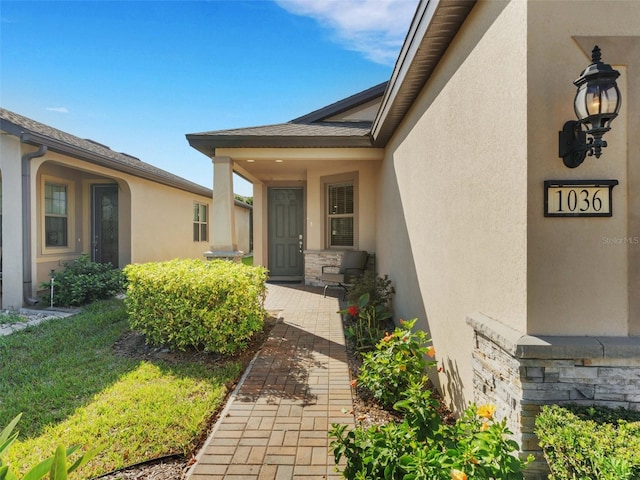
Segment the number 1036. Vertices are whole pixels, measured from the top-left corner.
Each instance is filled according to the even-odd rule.
[[[560,215],[578,215],[583,214],[610,215],[609,192],[609,188],[579,186],[581,187],[550,187],[548,193],[548,213]]]

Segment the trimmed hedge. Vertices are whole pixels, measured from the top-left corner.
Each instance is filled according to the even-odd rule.
[[[166,262],[128,265],[124,270],[128,283],[126,302],[131,328],[145,334],[148,342],[179,350],[194,349],[220,353],[232,353],[242,350],[254,333],[262,329],[266,313],[264,309],[267,273],[263,267],[252,267],[223,260],[209,261],[190,259],[182,260],[178,259]]]
[[[567,480],[582,479],[613,480],[640,479],[640,413],[623,410],[613,410],[602,407],[552,406],[543,406],[537,418],[535,431],[551,471],[550,480]]]

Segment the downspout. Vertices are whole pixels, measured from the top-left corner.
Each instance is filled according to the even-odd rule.
[[[24,154],[22,157],[22,234],[23,243],[22,247],[23,253],[23,298],[26,305],[34,305],[39,301],[31,296],[32,286],[31,229],[31,220],[30,216],[31,210],[31,194],[30,189],[31,181],[31,165],[30,161],[34,158],[43,157],[47,152],[49,148],[41,143],[37,151]]]

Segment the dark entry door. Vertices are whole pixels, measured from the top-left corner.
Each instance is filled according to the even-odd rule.
[[[303,190],[299,188],[270,188],[269,193],[269,268],[271,277],[288,277],[299,279],[303,278],[303,223],[304,219],[303,212]]]
[[[92,258],[95,262],[104,263],[110,263],[115,267],[119,267],[118,258],[118,185],[92,185],[92,239],[93,253]]]

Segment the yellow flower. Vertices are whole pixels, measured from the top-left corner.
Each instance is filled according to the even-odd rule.
[[[490,426],[486,423],[482,423],[481,428],[480,426],[480,431],[484,431],[488,429],[489,427]]]
[[[452,469],[451,472],[451,476],[452,480],[467,480],[468,478],[466,474],[465,473],[461,471],[456,469]]]
[[[492,404],[487,404],[479,407],[478,408],[477,412],[478,416],[484,418],[488,419],[492,419],[494,414],[496,410],[496,406]]]
[[[426,353],[429,357],[433,358],[434,357],[436,352],[434,347],[433,346],[429,346]]]
[[[401,371],[406,371],[406,365],[402,364],[398,366],[398,369]]]

